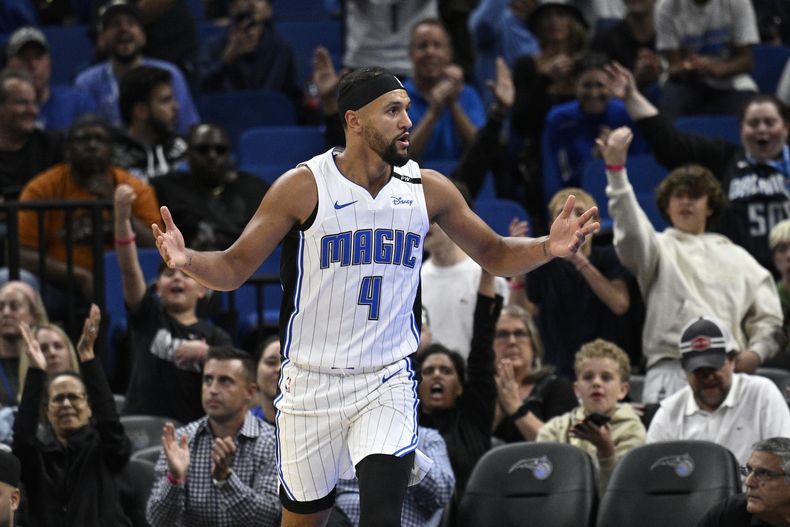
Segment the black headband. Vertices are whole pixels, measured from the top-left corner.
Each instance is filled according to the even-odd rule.
[[[361,108],[387,92],[399,89],[405,90],[404,86],[397,77],[389,73],[385,73],[362,81],[338,96],[338,105],[341,117],[349,110],[355,111]]]

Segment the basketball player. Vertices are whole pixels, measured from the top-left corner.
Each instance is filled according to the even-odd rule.
[[[410,121],[407,112],[409,97],[397,78],[379,67],[353,71],[340,81],[338,98],[347,141],[345,151],[330,150],[285,173],[274,183],[239,239],[226,251],[198,252],[187,248],[166,207],[161,207],[166,232],[153,225],[157,246],[169,267],[181,269],[212,290],[231,290],[240,287],[283,239],[281,278],[285,290],[280,327],[283,359],[276,409],[279,475],[284,527],[324,526],[331,509],[337,478],[357,475],[360,483],[361,526],[398,526],[407,483],[416,483],[431,462],[415,450],[417,442],[417,401],[415,376],[409,357],[419,345],[419,302],[417,298],[423,241],[431,221],[435,221],[464,251],[492,274],[506,276],[523,273],[556,257],[565,257],[576,251],[599,226],[590,220],[596,209],[590,209],[578,218],[570,218],[575,199],[571,195],[546,238],[501,238],[470,210],[453,184],[438,172],[422,169],[408,158]]]

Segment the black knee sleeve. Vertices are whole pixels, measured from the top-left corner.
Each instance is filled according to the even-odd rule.
[[[356,465],[356,471],[359,482],[360,494],[360,527],[400,527],[401,512],[405,495],[414,461],[415,454],[413,452],[401,458],[390,455],[377,454],[366,457]]]

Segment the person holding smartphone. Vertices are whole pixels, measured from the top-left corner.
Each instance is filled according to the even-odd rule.
[[[575,356],[575,368],[577,379],[574,385],[575,393],[582,405],[548,421],[539,431],[536,440],[568,443],[582,449],[590,455],[598,469],[599,489],[601,493],[605,490],[615,465],[631,449],[644,443],[646,436],[645,429],[639,417],[629,404],[619,404],[629,391],[630,362],[626,353],[616,345],[602,339],[597,339],[582,346]]]

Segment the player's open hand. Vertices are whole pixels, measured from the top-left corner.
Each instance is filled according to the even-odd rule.
[[[185,244],[183,236],[179,230],[175,225],[169,210],[166,206],[162,206],[160,210],[165,226],[165,232],[162,232],[158,225],[153,224],[152,228],[156,246],[169,268],[180,269],[186,265],[187,259]]]
[[[543,243],[547,244],[549,256],[567,257],[579,250],[586,238],[599,231],[601,225],[593,219],[597,216],[597,207],[593,207],[584,212],[581,216],[576,217],[572,214],[575,202],[575,196],[569,195],[562,210],[551,226],[548,240]]]

